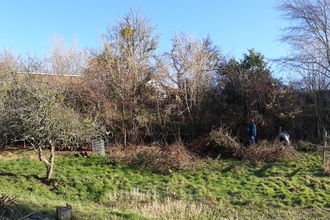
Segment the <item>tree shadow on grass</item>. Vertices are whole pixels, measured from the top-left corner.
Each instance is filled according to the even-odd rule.
[[[268,175],[266,174],[268,170],[272,168],[274,165],[275,164],[265,164],[262,168],[258,169],[252,173],[254,174],[254,175],[258,177],[267,177]]]
[[[238,165],[235,164],[231,165],[221,170],[221,173],[225,173],[229,172],[237,166]]]
[[[299,168],[296,169],[289,173],[288,177],[292,177],[296,175],[298,172],[302,170],[303,169],[299,167]]]
[[[8,177],[13,177],[17,176],[17,174],[6,172],[0,172],[0,176],[3,177],[7,176]]]
[[[38,181],[47,186],[51,186],[55,184],[58,181],[55,179],[50,179],[50,180],[45,177],[40,177],[39,175],[35,174],[24,174],[26,175],[12,173],[10,172],[0,172],[0,178],[7,178],[5,177],[14,178],[20,176],[22,176],[26,178],[26,179],[30,179],[32,178]]]
[[[254,171],[253,174],[258,177],[269,177],[269,174],[266,172],[271,169],[275,166],[279,166],[277,165],[272,163],[268,163],[264,165],[261,168]],[[299,175],[305,174],[306,170],[303,169],[305,168],[299,167],[289,171],[288,173],[284,174],[284,177],[289,177],[289,178]],[[321,170],[321,169],[317,170],[309,170],[307,174],[315,177],[324,177],[324,175]]]

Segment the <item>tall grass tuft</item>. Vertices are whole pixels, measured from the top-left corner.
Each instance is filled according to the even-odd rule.
[[[321,169],[323,173],[323,175],[328,176],[330,176],[330,162],[328,163],[327,163],[323,165],[322,165]]]
[[[104,196],[100,202],[109,207],[113,209],[129,210],[136,213],[146,216],[150,218],[163,219],[199,219],[203,218],[212,219],[216,219],[220,217],[222,210],[226,209],[222,202],[218,202],[216,203],[210,199],[201,200],[191,197],[184,200],[174,198],[170,196],[161,196],[154,193],[147,192],[145,193],[139,191],[139,189],[135,188],[131,192],[127,192],[123,191],[122,192],[112,193]]]

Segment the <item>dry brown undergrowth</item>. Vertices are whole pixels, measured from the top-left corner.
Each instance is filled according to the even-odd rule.
[[[216,158],[236,158],[241,149],[239,144],[235,137],[232,137],[231,132],[227,129],[223,127],[213,131],[208,134],[195,140],[188,148],[192,152],[198,155],[203,158],[207,157],[215,159]]]
[[[330,163],[329,163],[322,165],[321,170],[322,168],[322,173],[327,176],[330,176]]]
[[[280,144],[274,143],[270,143],[265,141],[257,144],[253,146],[247,148],[243,148],[241,152],[241,157],[243,160],[247,160],[252,162],[257,165],[261,163],[268,162],[273,162],[280,159],[283,160],[297,160],[299,157],[297,151],[291,146],[285,146]]]
[[[249,161],[256,165],[259,165],[266,162],[273,162],[279,160],[297,160],[299,157],[297,151],[292,147],[287,147],[277,143],[270,143],[266,141],[260,142],[252,146],[248,147],[243,146],[236,141],[225,129],[220,129],[198,139],[191,145],[185,148],[184,144],[179,142],[175,144],[166,147],[154,146],[133,146],[125,147],[119,146],[113,147],[108,155],[108,158],[129,165],[148,167],[159,171],[162,173],[168,174],[172,171],[190,171],[200,164],[203,158],[224,159],[235,159]]]
[[[187,151],[182,143],[177,143],[172,145],[163,147],[157,146],[130,146],[126,147],[120,146],[113,147],[108,155],[108,158],[130,165],[133,165],[149,167],[166,174],[175,171],[189,171],[193,169],[200,164],[200,160],[195,156],[191,152]]]
[[[271,162],[275,161],[279,159],[288,160],[294,160],[298,159],[298,154],[296,150],[291,146],[285,146],[281,144],[277,143],[271,143],[266,141],[262,141],[252,146],[247,147],[242,145],[237,141],[235,137],[232,137],[230,132],[225,128],[220,128],[217,130],[213,131],[209,134],[196,140],[188,149],[193,152],[202,157],[207,157],[215,159],[234,159],[245,160],[250,161],[256,164],[267,162]]]

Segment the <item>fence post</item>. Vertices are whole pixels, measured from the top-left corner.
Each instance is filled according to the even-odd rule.
[[[327,143],[328,137],[327,136],[327,132],[325,129],[324,134],[324,143],[323,152],[322,161],[322,165],[325,165],[326,157],[326,153]]]

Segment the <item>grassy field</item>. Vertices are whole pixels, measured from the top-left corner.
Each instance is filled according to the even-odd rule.
[[[144,166],[129,165],[119,162],[108,157],[99,157],[93,156],[85,158],[74,155],[58,155],[55,160],[54,176],[52,180],[48,181],[44,179],[46,171],[45,165],[38,161],[36,152],[32,151],[11,152],[5,151],[0,151],[0,196],[6,196],[13,200],[18,198],[11,218],[15,219],[33,213],[41,219],[55,219],[55,207],[70,204],[73,208],[73,219],[243,219],[330,219],[330,179],[323,175],[321,168],[322,159],[319,152],[299,153],[299,159],[294,161],[286,160],[256,165],[246,161],[230,160],[205,160],[199,163],[195,168],[185,172],[171,171],[163,173]],[[0,202],[0,218],[5,209]]]

